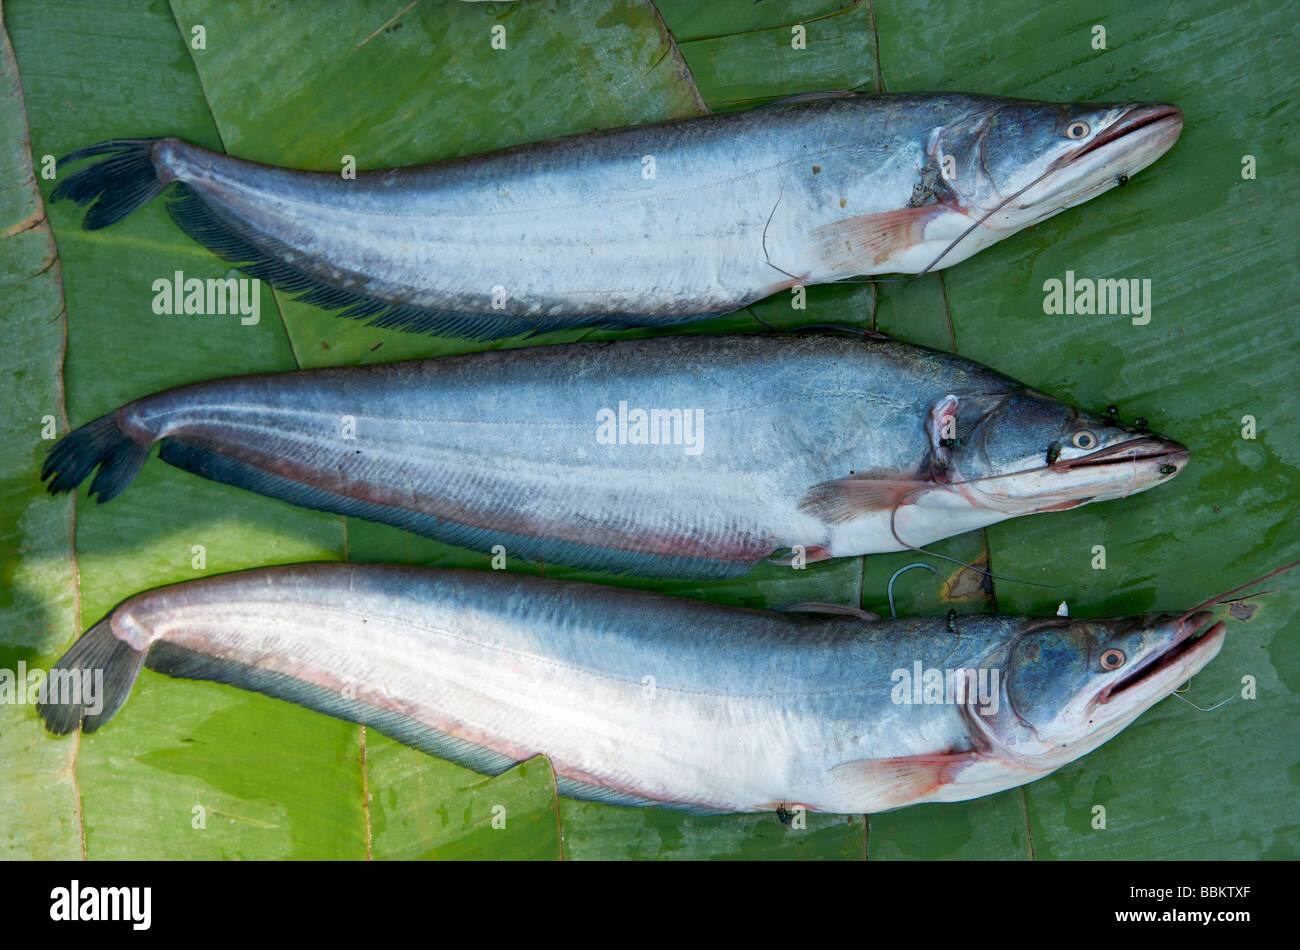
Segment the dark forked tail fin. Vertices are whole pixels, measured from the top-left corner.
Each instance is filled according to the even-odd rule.
[[[93,202],[81,223],[84,230],[95,230],[106,227],[120,220],[162,192],[170,182],[159,180],[152,156],[152,148],[157,139],[116,139],[75,150],[58,161],[57,166],[61,168],[67,163],[95,156],[107,156],[76,171],[60,182],[51,194],[51,200],[71,199],[80,207]]]
[[[80,726],[85,733],[93,732],[112,717],[127,699],[144,663],[145,653],[115,636],[111,628],[111,613],[84,633],[52,668],[41,690],[38,711],[48,730],[55,734],[66,734]]]
[[[115,497],[133,480],[148,455],[151,445],[142,445],[122,430],[113,412],[80,427],[67,435],[52,447],[42,467],[41,480],[50,480],[47,489],[52,495],[74,490],[95,468],[99,469],[90,486],[90,492],[101,504]]]

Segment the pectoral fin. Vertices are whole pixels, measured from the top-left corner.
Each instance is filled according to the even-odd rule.
[[[925,226],[943,209],[939,204],[899,209],[875,214],[850,217],[818,228],[813,232],[826,267],[838,273],[868,273],[895,256],[924,241]]]
[[[867,513],[888,511],[907,503],[917,492],[933,487],[930,482],[914,480],[886,480],[849,478],[821,483],[810,489],[800,501],[799,508],[829,524],[842,524]]]
[[[952,782],[957,773],[977,760],[980,755],[975,752],[957,753],[849,761],[830,770],[834,782],[852,785],[854,796],[876,802],[873,811],[881,811],[915,803],[927,797],[941,787]]]

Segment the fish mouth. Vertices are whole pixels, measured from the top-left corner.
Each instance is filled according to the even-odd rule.
[[[1104,688],[1097,697],[1096,704],[1105,705],[1142,686],[1151,685],[1151,695],[1172,688],[1204,667],[1218,652],[1225,638],[1226,626],[1222,620],[1206,626],[1213,615],[1210,611],[1204,610],[1178,621],[1178,632],[1165,649],[1149,657],[1130,674]]]
[[[1092,153],[1098,152],[1120,142],[1119,147],[1110,150],[1116,152],[1130,152],[1158,146],[1161,153],[1180,136],[1185,120],[1182,112],[1177,106],[1163,103],[1145,103],[1134,107],[1104,133],[1074,152],[1064,157],[1062,164],[1071,164]]]
[[[1042,473],[1047,482],[1035,482],[1032,493],[1019,495],[985,491],[984,495],[996,504],[1011,505],[1018,514],[1067,511],[1096,501],[1124,497],[1157,485],[1181,472],[1190,459],[1190,450],[1182,444],[1158,437],[1144,436],[1131,439],[1077,458],[1055,460],[1031,470]]]
[[[1126,441],[1079,458],[1055,461],[1051,467],[1061,471],[1117,465],[1130,465],[1142,462],[1158,463],[1162,466],[1173,466],[1173,471],[1166,474],[1173,474],[1182,469],[1190,459],[1190,450],[1182,444],[1166,440],[1144,437]]]
[[[1055,212],[1084,202],[1118,184],[1152,164],[1170,148],[1181,134],[1185,119],[1179,107],[1162,103],[1143,103],[1129,108],[1118,121],[1096,138],[1061,156],[1053,165],[1045,183],[1020,197],[1023,205],[1051,204]]]

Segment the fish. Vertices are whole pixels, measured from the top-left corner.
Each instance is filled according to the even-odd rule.
[[[984,247],[1123,183],[1173,146],[1185,121],[1177,105],[1161,103],[1068,104],[955,93],[877,95],[827,91],[800,95],[754,109],[578,134],[425,165],[355,172],[290,170],[239,159],[173,137],[112,140],[74,150],[58,166],[95,159],[59,180],[50,197],[86,206],[83,229],[107,228],[169,188],[168,212],[185,233],[224,260],[302,301],[381,328],[487,340],[579,326],[663,326],[735,310],[790,288],[887,273],[915,274],[959,263]]]
[[[867,620],[832,610],[823,617],[726,606],[644,591],[504,572],[336,562],[262,568],[177,583],[128,598],[88,630],[51,669],[37,709],[50,733],[96,732],[119,712],[143,666],[172,677],[214,681],[276,697],[374,729],[416,749],[492,776],[538,754],[549,757],[562,796],[628,806],[659,806],[706,813],[794,810],[863,814],[921,803],[963,801],[1035,781],[1102,745],[1209,663],[1224,644],[1226,626],[1206,606],[1105,619],[990,614]]]
[[[651,577],[735,578],[773,555],[800,567],[830,558],[910,549],[1021,514],[1061,510],[1136,493],[1173,478],[1191,458],[1187,447],[1157,434],[1065,403],[960,356],[861,333],[818,331],[793,334],[665,337],[521,348],[398,362],[245,376],[191,384],[140,398],[73,431],[52,446],[40,471],[50,493],[70,492],[97,469],[88,491],[102,504],[124,491],[159,441],[161,460],[186,471],[305,507],[380,522],[457,546],[535,561]]]

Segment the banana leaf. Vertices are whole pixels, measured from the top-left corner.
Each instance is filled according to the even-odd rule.
[[[1116,2],[962,7],[935,2],[609,0],[605,2],[419,3],[7,0],[0,63],[4,163],[0,167],[0,308],[12,343],[1,357],[7,452],[0,464],[1,669],[44,667],[121,598],[160,584],[258,565],[325,558],[486,568],[485,557],[376,525],[293,508],[152,463],[112,505],[44,496],[36,474],[52,437],[148,391],[219,375],[441,355],[485,346],[364,327],[264,289],[258,325],[223,316],[156,316],[151,307],[155,278],[226,276],[230,268],[176,230],[158,201],[106,231],[83,232],[70,205],[43,205],[55,183],[49,159],[101,139],[172,134],[253,160],[304,168],[376,168],[445,158],[564,133],[744,107],[812,89],[961,90],[1064,100],[1163,99],[1182,105],[1189,123],[1176,149],[1122,189],[1060,215],[940,274],[907,281],[809,287],[805,311],[780,298],[673,332],[710,333],[840,321],[959,352],[1094,410],[1112,403],[1194,448],[1190,469],[1159,491],[1072,512],[1014,521],[933,546],[933,551],[1039,586],[998,579],[917,553],[843,560],[796,571],[769,565],[729,582],[651,582],[527,563],[513,567],[755,607],[820,599],[884,610],[894,571],[921,560],[938,570],[900,575],[893,591],[900,612],[1054,611],[1061,600],[1078,616],[1185,607],[1297,557],[1298,413],[1291,363],[1300,331],[1288,292],[1294,287],[1296,215],[1285,188],[1295,124],[1287,10],[1260,1],[1225,9],[1206,0],[1179,0],[1158,9]],[[0,704],[0,856],[110,858],[1181,858],[1297,856],[1300,834],[1293,813],[1300,714],[1297,599],[1281,581],[1182,698],[1169,698],[1103,748],[1035,784],[963,804],[921,806],[875,816],[811,815],[788,826],[772,815],[707,817],[562,800],[543,756],[491,779],[416,752],[366,729],[233,688],[143,673],[126,710],[96,735],[55,740],[43,733],[32,706]],[[1043,282],[1066,274],[1151,279],[1153,320],[1045,315]],[[645,335],[575,329],[493,347]],[[1243,179],[1243,155],[1253,155],[1258,175]]]

